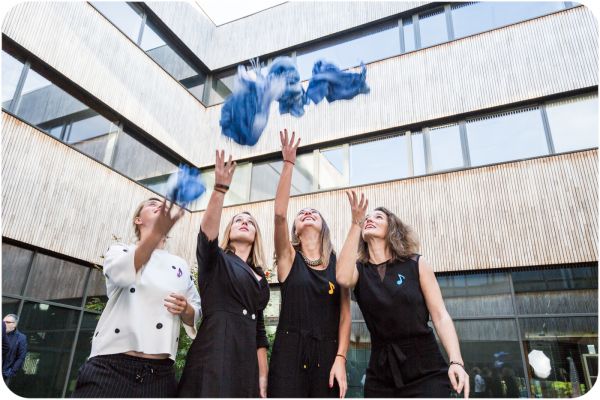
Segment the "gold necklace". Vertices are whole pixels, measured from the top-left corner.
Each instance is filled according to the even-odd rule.
[[[322,257],[319,257],[319,258],[315,260],[311,260],[306,257],[301,251],[300,253],[303,259],[307,265],[313,267],[321,265],[323,263],[322,261]]]

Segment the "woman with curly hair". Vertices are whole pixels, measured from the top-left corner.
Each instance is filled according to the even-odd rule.
[[[347,193],[352,211],[352,225],[338,260],[336,278],[341,287],[354,288],[355,296],[371,335],[372,350],[367,370],[364,391],[365,397],[409,397],[438,398],[451,396],[451,387],[459,393],[464,389],[465,399],[469,394],[469,377],[465,371],[455,327],[446,309],[432,267],[417,253],[419,244],[413,230],[385,207],[378,207],[365,217],[368,202],[363,195],[358,200],[356,192]],[[434,326],[449,357],[449,365],[444,361],[433,332],[428,323],[430,314]]]

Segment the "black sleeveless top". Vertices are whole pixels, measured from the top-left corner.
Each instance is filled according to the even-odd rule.
[[[327,268],[323,270],[315,270],[306,265],[300,253],[296,253],[289,275],[281,285],[281,307],[278,330],[296,331],[302,333],[309,333],[318,340],[332,340],[337,339],[338,335],[340,315],[340,288],[336,280],[336,256],[332,254]]]
[[[428,335],[432,334],[432,328],[428,326],[429,314],[420,285],[418,261],[419,255],[416,255],[405,261],[391,261],[386,263],[384,276],[382,281],[378,270],[382,265],[356,262],[359,278],[354,290],[355,297],[360,308],[374,344],[399,341],[417,336]]]

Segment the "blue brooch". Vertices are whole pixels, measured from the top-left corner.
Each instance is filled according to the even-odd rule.
[[[404,275],[398,274],[398,278],[399,278],[397,282],[395,283],[398,285],[402,285],[405,279]]]

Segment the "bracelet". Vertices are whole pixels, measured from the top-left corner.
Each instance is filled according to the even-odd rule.
[[[347,362],[347,358],[343,355],[341,354],[337,354],[336,357],[342,357],[345,361],[346,362]]]
[[[286,162],[291,163],[289,164],[295,165],[295,163],[289,160],[285,160],[285,159],[282,161]]]
[[[361,226],[361,222],[357,220],[355,220],[353,218],[352,223],[358,225],[360,228]]]
[[[226,194],[227,192],[228,191],[219,188],[215,186],[214,189],[214,191],[221,192],[219,193]]]
[[[214,187],[216,188],[220,188],[226,190],[226,192],[229,188],[229,186],[224,184],[216,183],[215,183]]]
[[[457,361],[450,361],[449,363],[449,367],[450,366],[454,364],[459,365],[462,369],[466,371],[464,366],[465,365]]]

